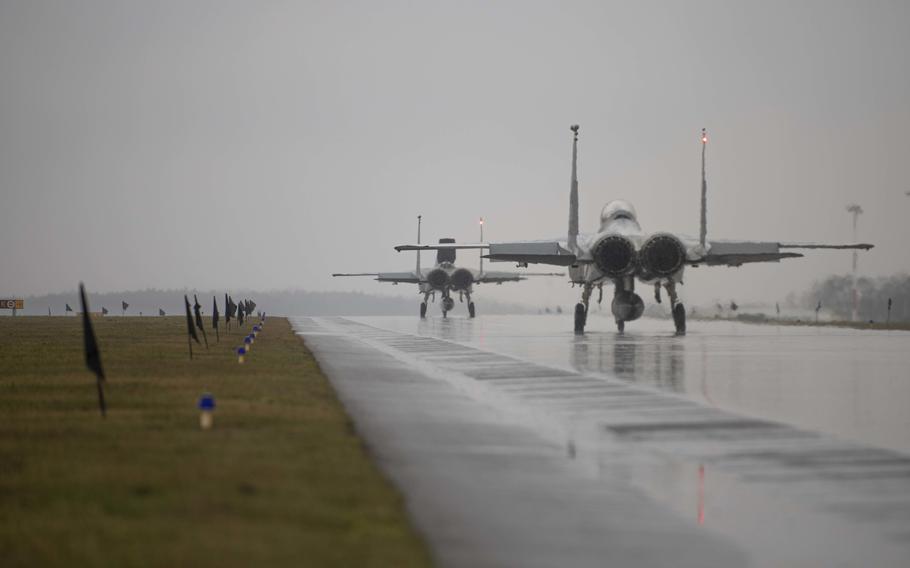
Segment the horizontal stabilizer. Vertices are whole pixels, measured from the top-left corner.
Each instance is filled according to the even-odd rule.
[[[439,243],[432,243],[428,244],[412,244],[398,245],[394,247],[396,251],[400,252],[407,251],[434,250],[447,250],[470,249],[486,249],[490,247],[490,245],[485,243],[471,244]]]
[[[696,265],[703,264],[710,266],[724,266],[737,267],[747,263],[772,262],[778,262],[783,259],[788,258],[797,258],[805,256],[798,253],[749,253],[747,254],[709,254],[699,261],[691,263]]]
[[[486,271],[475,281],[478,283],[497,283],[518,281],[522,280],[526,280],[528,276],[564,276],[566,273],[548,273],[526,272],[508,272]]]
[[[333,273],[332,276],[335,277],[348,277],[369,276],[378,276],[380,273]]]
[[[707,253],[704,257],[690,260],[690,264],[703,264],[711,266],[729,266],[736,267],[747,263],[770,262],[777,262],[785,258],[794,258],[803,256],[802,254],[789,252],[781,252],[779,242],[733,241],[710,241]]]
[[[334,277],[362,276],[374,276],[376,280],[381,282],[404,283],[409,283],[418,284],[424,282],[413,272],[385,272],[383,273],[335,273],[331,275]]]
[[[495,243],[489,244],[489,253],[484,257],[494,261],[513,262],[524,264],[547,264],[561,266],[570,266],[577,263],[577,257],[568,250],[564,248],[556,241],[531,241],[527,242]]]

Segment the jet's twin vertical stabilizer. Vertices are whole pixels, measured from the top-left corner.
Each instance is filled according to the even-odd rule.
[[[579,232],[579,209],[578,190],[577,167],[577,146],[579,125],[571,125],[570,129],[574,134],[573,139],[572,162],[571,170],[570,193],[569,230],[568,231],[568,248],[573,254],[577,254],[577,239]]]
[[[706,248],[707,221],[706,217],[707,199],[706,195],[707,189],[705,163],[705,159],[707,139],[706,129],[702,128],[702,172],[701,195],[700,220],[700,244],[703,250]]]

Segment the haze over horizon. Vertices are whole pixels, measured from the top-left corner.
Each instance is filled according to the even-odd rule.
[[[0,240],[6,245],[0,273],[0,295],[35,295],[72,290],[80,280],[96,292],[152,288],[353,290],[381,294],[416,293],[363,279],[331,279],[331,272],[409,271],[415,256],[391,248],[415,239],[417,214],[423,214],[425,239],[477,240],[477,217],[484,216],[486,240],[564,238],[567,224],[571,124],[580,123],[579,167],[582,232],[594,230],[603,203],[621,197],[634,203],[644,229],[698,233],[700,128],[708,128],[708,238],[849,242],[853,237],[847,203],[862,204],[858,238],[877,247],[860,255],[860,272],[871,276],[910,271],[910,136],[910,2],[619,3],[589,2],[196,2],[0,1]],[[683,298],[696,305],[724,299],[772,302],[806,289],[815,280],[850,271],[850,252],[808,250],[806,257],[767,265],[687,269]],[[479,310],[485,298],[534,305],[571,305],[579,296],[562,277],[477,288]],[[474,267],[477,253],[462,253],[459,259]]]

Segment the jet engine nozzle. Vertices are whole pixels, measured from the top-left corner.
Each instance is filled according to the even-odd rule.
[[[669,234],[661,233],[649,237],[642,246],[639,252],[639,260],[643,277],[659,278],[671,276],[683,268],[686,257],[686,251],[684,246],[678,238]]]
[[[451,287],[455,290],[466,290],[470,288],[474,281],[474,277],[471,271],[465,268],[458,268],[452,273],[450,281],[451,283]]]
[[[619,235],[609,235],[600,239],[592,248],[592,255],[595,266],[605,275],[612,278],[626,276],[635,272],[637,256],[634,244],[626,237]]]
[[[444,270],[439,268],[435,268],[428,273],[426,278],[429,285],[435,289],[444,289],[449,282],[449,274]]]
[[[613,314],[617,321],[624,321],[622,322],[634,321],[642,316],[644,309],[644,303],[640,296],[633,292],[626,291],[622,291],[615,294],[611,307]]]

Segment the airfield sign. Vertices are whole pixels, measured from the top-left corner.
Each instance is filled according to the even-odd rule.
[[[24,299],[15,299],[5,298],[0,300],[0,309],[21,310],[24,308]]]

